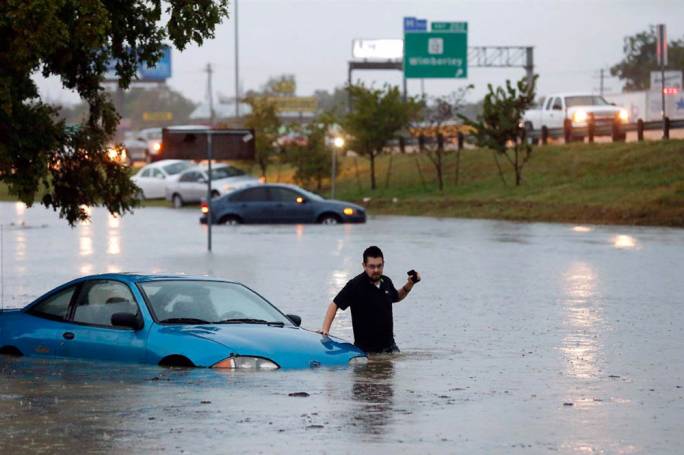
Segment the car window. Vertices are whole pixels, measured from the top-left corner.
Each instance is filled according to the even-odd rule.
[[[268,199],[266,188],[262,187],[255,187],[237,193],[229,199],[233,202],[260,202],[267,201]]]
[[[155,178],[159,179],[163,179],[164,178],[164,174],[158,169],[153,169],[152,176]]]
[[[186,161],[182,161],[175,163],[166,165],[162,167],[166,174],[171,175],[175,175],[193,166],[193,163]]]
[[[245,172],[240,169],[230,166],[214,168],[212,170],[212,179],[221,179],[225,178],[236,177],[245,175]]]
[[[563,109],[562,105],[562,101],[561,98],[558,97],[554,98],[553,109],[554,110],[561,110]]]
[[[548,110],[550,110],[554,99],[555,98],[551,97],[547,100],[545,109]]]
[[[201,174],[197,172],[193,171],[184,174],[180,177],[179,181],[182,182],[197,182],[199,179]]]
[[[65,320],[67,316],[68,307],[75,290],[75,285],[52,296],[32,307],[29,312],[34,315],[46,317],[52,319]]]
[[[143,170],[141,174],[141,177],[149,177],[151,173],[151,169],[148,168],[148,169]]]
[[[72,321],[81,323],[105,326],[111,326],[111,318],[114,313],[132,313],[137,315],[139,311],[138,307],[128,286],[120,282],[103,280],[101,281],[87,282],[83,286],[79,294]]]
[[[282,322],[287,325],[291,325],[290,321],[272,305],[257,294],[242,285],[234,283],[203,281],[191,281],[187,280],[179,281],[170,280],[142,283],[141,288],[146,295],[155,315],[160,322],[169,319],[197,319],[209,322],[216,322],[228,319],[258,319],[273,322]]]
[[[297,198],[303,196],[298,193],[292,190],[286,188],[274,187],[270,187],[270,199],[275,202],[282,202],[295,203]]]

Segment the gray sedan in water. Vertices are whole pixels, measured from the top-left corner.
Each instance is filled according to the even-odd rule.
[[[329,200],[294,185],[278,184],[264,184],[234,191],[221,197],[215,198],[210,201],[212,213],[212,224],[269,223],[316,223],[327,224],[350,223],[362,223],[366,221],[365,209],[358,205],[343,201]],[[202,210],[201,223],[207,224],[208,203],[204,201],[201,206]]]

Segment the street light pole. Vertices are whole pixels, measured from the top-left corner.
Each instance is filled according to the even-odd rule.
[[[331,150],[331,199],[335,199],[336,170],[336,153],[338,149],[343,149],[345,142],[343,138],[338,136],[334,138],[333,142],[333,146]]]
[[[239,101],[240,103],[239,96],[239,47],[238,36],[239,38],[238,29],[238,0],[234,0],[235,10],[234,14],[235,24],[235,86],[235,116],[237,120],[240,116]]]
[[[212,147],[212,134],[210,130],[207,135],[207,149],[208,167],[207,190],[207,209],[208,207],[207,216],[208,240],[208,251],[211,252],[212,250],[212,217],[211,196],[212,190],[211,186],[212,178],[212,156],[213,152]]]

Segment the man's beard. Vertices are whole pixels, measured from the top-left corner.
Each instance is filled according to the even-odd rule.
[[[372,282],[376,282],[380,280],[382,275],[380,274],[371,274],[370,276],[369,274],[369,278]]]

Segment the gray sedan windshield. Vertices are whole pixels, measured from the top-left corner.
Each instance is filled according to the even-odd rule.
[[[244,320],[282,323],[286,325],[292,325],[289,319],[258,295],[244,286],[234,283],[209,281],[173,280],[144,282],[140,286],[151,305],[156,317],[160,322],[195,323],[208,323],[229,322],[234,319],[239,322]]]

